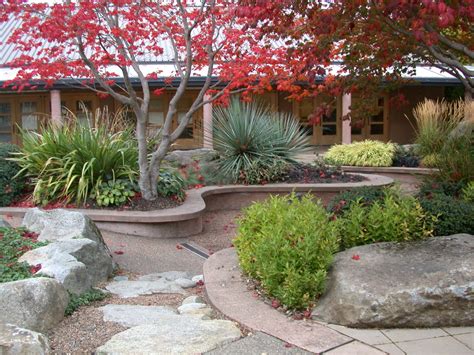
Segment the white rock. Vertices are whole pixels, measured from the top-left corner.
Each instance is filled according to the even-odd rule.
[[[187,288],[191,288],[196,286],[196,282],[193,281],[189,279],[185,278],[179,278],[174,281],[174,282],[181,287],[185,289]]]
[[[9,323],[14,324],[20,327],[42,332],[49,330],[57,324],[63,319],[65,310],[69,301],[69,297],[67,292],[63,286],[57,281],[51,278],[38,277],[18,281],[2,283],[0,285],[0,323]]]
[[[99,230],[91,219],[83,214],[78,212],[59,209],[50,211],[44,211],[36,208],[28,210],[23,220],[23,226],[32,231],[39,233],[39,240],[51,242],[46,246],[25,253],[20,260],[32,265],[42,264],[41,272],[46,275],[55,278],[65,286],[68,291],[78,294],[88,291],[91,287],[107,279],[112,273],[114,265],[110,251],[106,245]]]
[[[182,301],[182,305],[188,304],[191,303],[205,303],[203,299],[199,296],[194,295],[186,298]]]
[[[184,294],[187,292],[173,281],[168,281],[163,278],[161,278],[156,281],[126,281],[112,282],[106,286],[106,289],[112,293],[117,294],[119,297],[124,298],[136,297],[142,295],[148,295],[158,293],[177,293]]]
[[[104,321],[109,321],[118,323],[126,327],[130,327],[148,324],[157,324],[164,319],[168,319],[171,317],[179,317],[175,310],[170,307],[162,306],[152,306],[130,305],[121,305],[109,304],[99,309],[103,312],[103,317]]]
[[[204,276],[202,275],[197,275],[195,276],[191,278],[193,279],[190,279],[196,283],[198,283],[200,281],[204,281]]]
[[[178,307],[178,311],[180,314],[187,315],[198,316],[202,318],[204,317],[209,318],[212,313],[212,309],[205,304],[201,303],[188,303]]]
[[[203,353],[224,344],[231,342],[240,338],[241,334],[235,323],[225,320],[202,320],[196,317],[178,316],[173,319],[164,321],[159,324],[145,325],[137,326],[115,335],[104,345],[96,349],[99,354],[135,353],[148,354],[192,354]]]
[[[30,330],[22,328],[12,324],[4,324],[0,323],[0,354],[5,355],[26,355],[30,354],[41,355],[50,353],[50,349],[47,337],[40,333]]]
[[[161,279],[165,279],[168,281],[174,281],[182,278],[189,279],[189,275],[187,272],[177,271],[169,271],[165,272],[159,273],[145,275],[140,277],[138,280],[141,281],[156,281]]]

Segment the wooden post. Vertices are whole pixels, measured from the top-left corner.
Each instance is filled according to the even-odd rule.
[[[58,127],[62,126],[63,122],[62,114],[61,109],[61,95],[59,90],[51,90],[50,94],[51,108],[51,119],[53,124]]]
[[[206,148],[213,149],[213,122],[212,107],[212,103],[208,103],[203,106],[203,147]],[[206,94],[204,97],[204,101],[208,100],[210,96]]]
[[[351,120],[349,119],[343,119],[342,122],[342,143],[345,144],[350,144],[351,142]],[[351,95],[350,93],[348,94],[344,94],[342,98],[342,116],[343,118],[350,114],[351,99]]]

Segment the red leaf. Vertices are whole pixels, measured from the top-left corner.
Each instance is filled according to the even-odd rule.
[[[181,250],[184,248],[179,244],[177,244],[176,247],[176,249]]]
[[[122,255],[125,253],[123,251],[119,250],[113,252],[118,255]]]
[[[354,254],[352,257],[352,259],[358,261],[356,260],[360,260],[360,256],[358,254]]]

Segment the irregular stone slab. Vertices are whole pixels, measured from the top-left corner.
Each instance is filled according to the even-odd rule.
[[[336,255],[334,263],[329,273],[329,280],[326,292],[319,302],[313,313],[314,317],[331,323],[354,327],[424,327],[469,326],[474,325],[473,309],[474,301],[474,236],[465,233],[444,237],[434,237],[421,242],[405,243],[380,243],[352,248]],[[358,255],[361,259],[353,260],[352,255]]]
[[[30,330],[22,328],[12,324],[4,324],[0,323],[0,354],[5,355],[19,355],[38,354],[36,355],[50,354],[50,349],[47,337],[40,333]]]
[[[178,271],[166,271],[168,272],[157,273],[145,275],[138,278],[139,281],[156,281],[162,279],[164,279],[168,281],[174,281],[178,279],[190,279],[190,275],[186,272]]]
[[[156,324],[166,319],[167,321],[171,317],[179,317],[175,310],[170,307],[162,306],[152,306],[130,305],[121,305],[109,304],[99,309],[103,312],[104,318],[103,316],[104,321],[109,321],[118,323],[126,327],[132,327],[147,324]]]
[[[186,298],[182,301],[182,305],[193,303],[205,303],[203,299],[199,296],[193,295]]]
[[[136,297],[142,295],[149,295],[157,293],[173,293],[186,294],[186,291],[178,285],[172,281],[168,281],[162,278],[156,281],[126,281],[112,282],[105,287],[110,292],[118,295],[119,297],[124,298]]]
[[[39,233],[39,240],[51,242],[46,246],[25,253],[19,261],[25,261],[30,265],[42,264],[42,273],[55,278],[65,286],[71,293],[81,294],[102,281],[106,281],[113,271],[114,265],[110,251],[106,245],[99,230],[90,218],[78,212],[63,210],[44,211],[37,208],[28,210],[23,221],[23,226],[32,231]]]
[[[2,283],[0,285],[0,323],[8,323],[15,324],[20,327],[40,332],[44,332],[52,328],[63,319],[65,310],[69,300],[68,294],[64,287],[56,280],[42,277],[37,277],[18,281]]]
[[[196,286],[196,282],[193,281],[189,279],[183,278],[179,278],[174,281],[174,282],[181,287],[185,289],[187,288],[191,288]]]
[[[115,335],[104,345],[96,349],[99,354],[127,353],[160,354],[195,354],[205,352],[211,350],[220,345],[239,339],[241,335],[240,331],[235,323],[225,320],[202,320],[196,317],[176,316],[172,321],[166,322],[162,322],[159,324],[137,326]]]
[[[205,317],[209,318],[210,317],[212,313],[212,309],[205,304],[201,303],[187,303],[189,304],[180,305],[182,306],[178,307],[178,311],[180,314],[187,315],[198,316],[202,318],[206,318]]]
[[[130,279],[126,276],[115,276],[113,279],[113,280],[118,282],[121,281],[127,281]]]
[[[99,244],[89,239],[73,239],[69,240],[60,240],[39,248],[29,251],[22,256],[18,261],[24,261],[31,265],[42,264],[41,273],[54,278],[64,285],[67,290],[75,294],[81,294],[87,291],[100,282],[107,280],[113,271],[113,263],[112,258],[106,249]]]

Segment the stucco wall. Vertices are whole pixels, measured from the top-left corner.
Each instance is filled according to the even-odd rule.
[[[389,140],[395,142],[403,144],[412,143],[414,138],[415,132],[412,126],[416,126],[412,113],[412,111],[416,104],[424,100],[424,98],[435,99],[444,97],[444,87],[440,86],[418,86],[405,87],[401,91],[409,102],[401,107],[390,107],[389,112]]]

